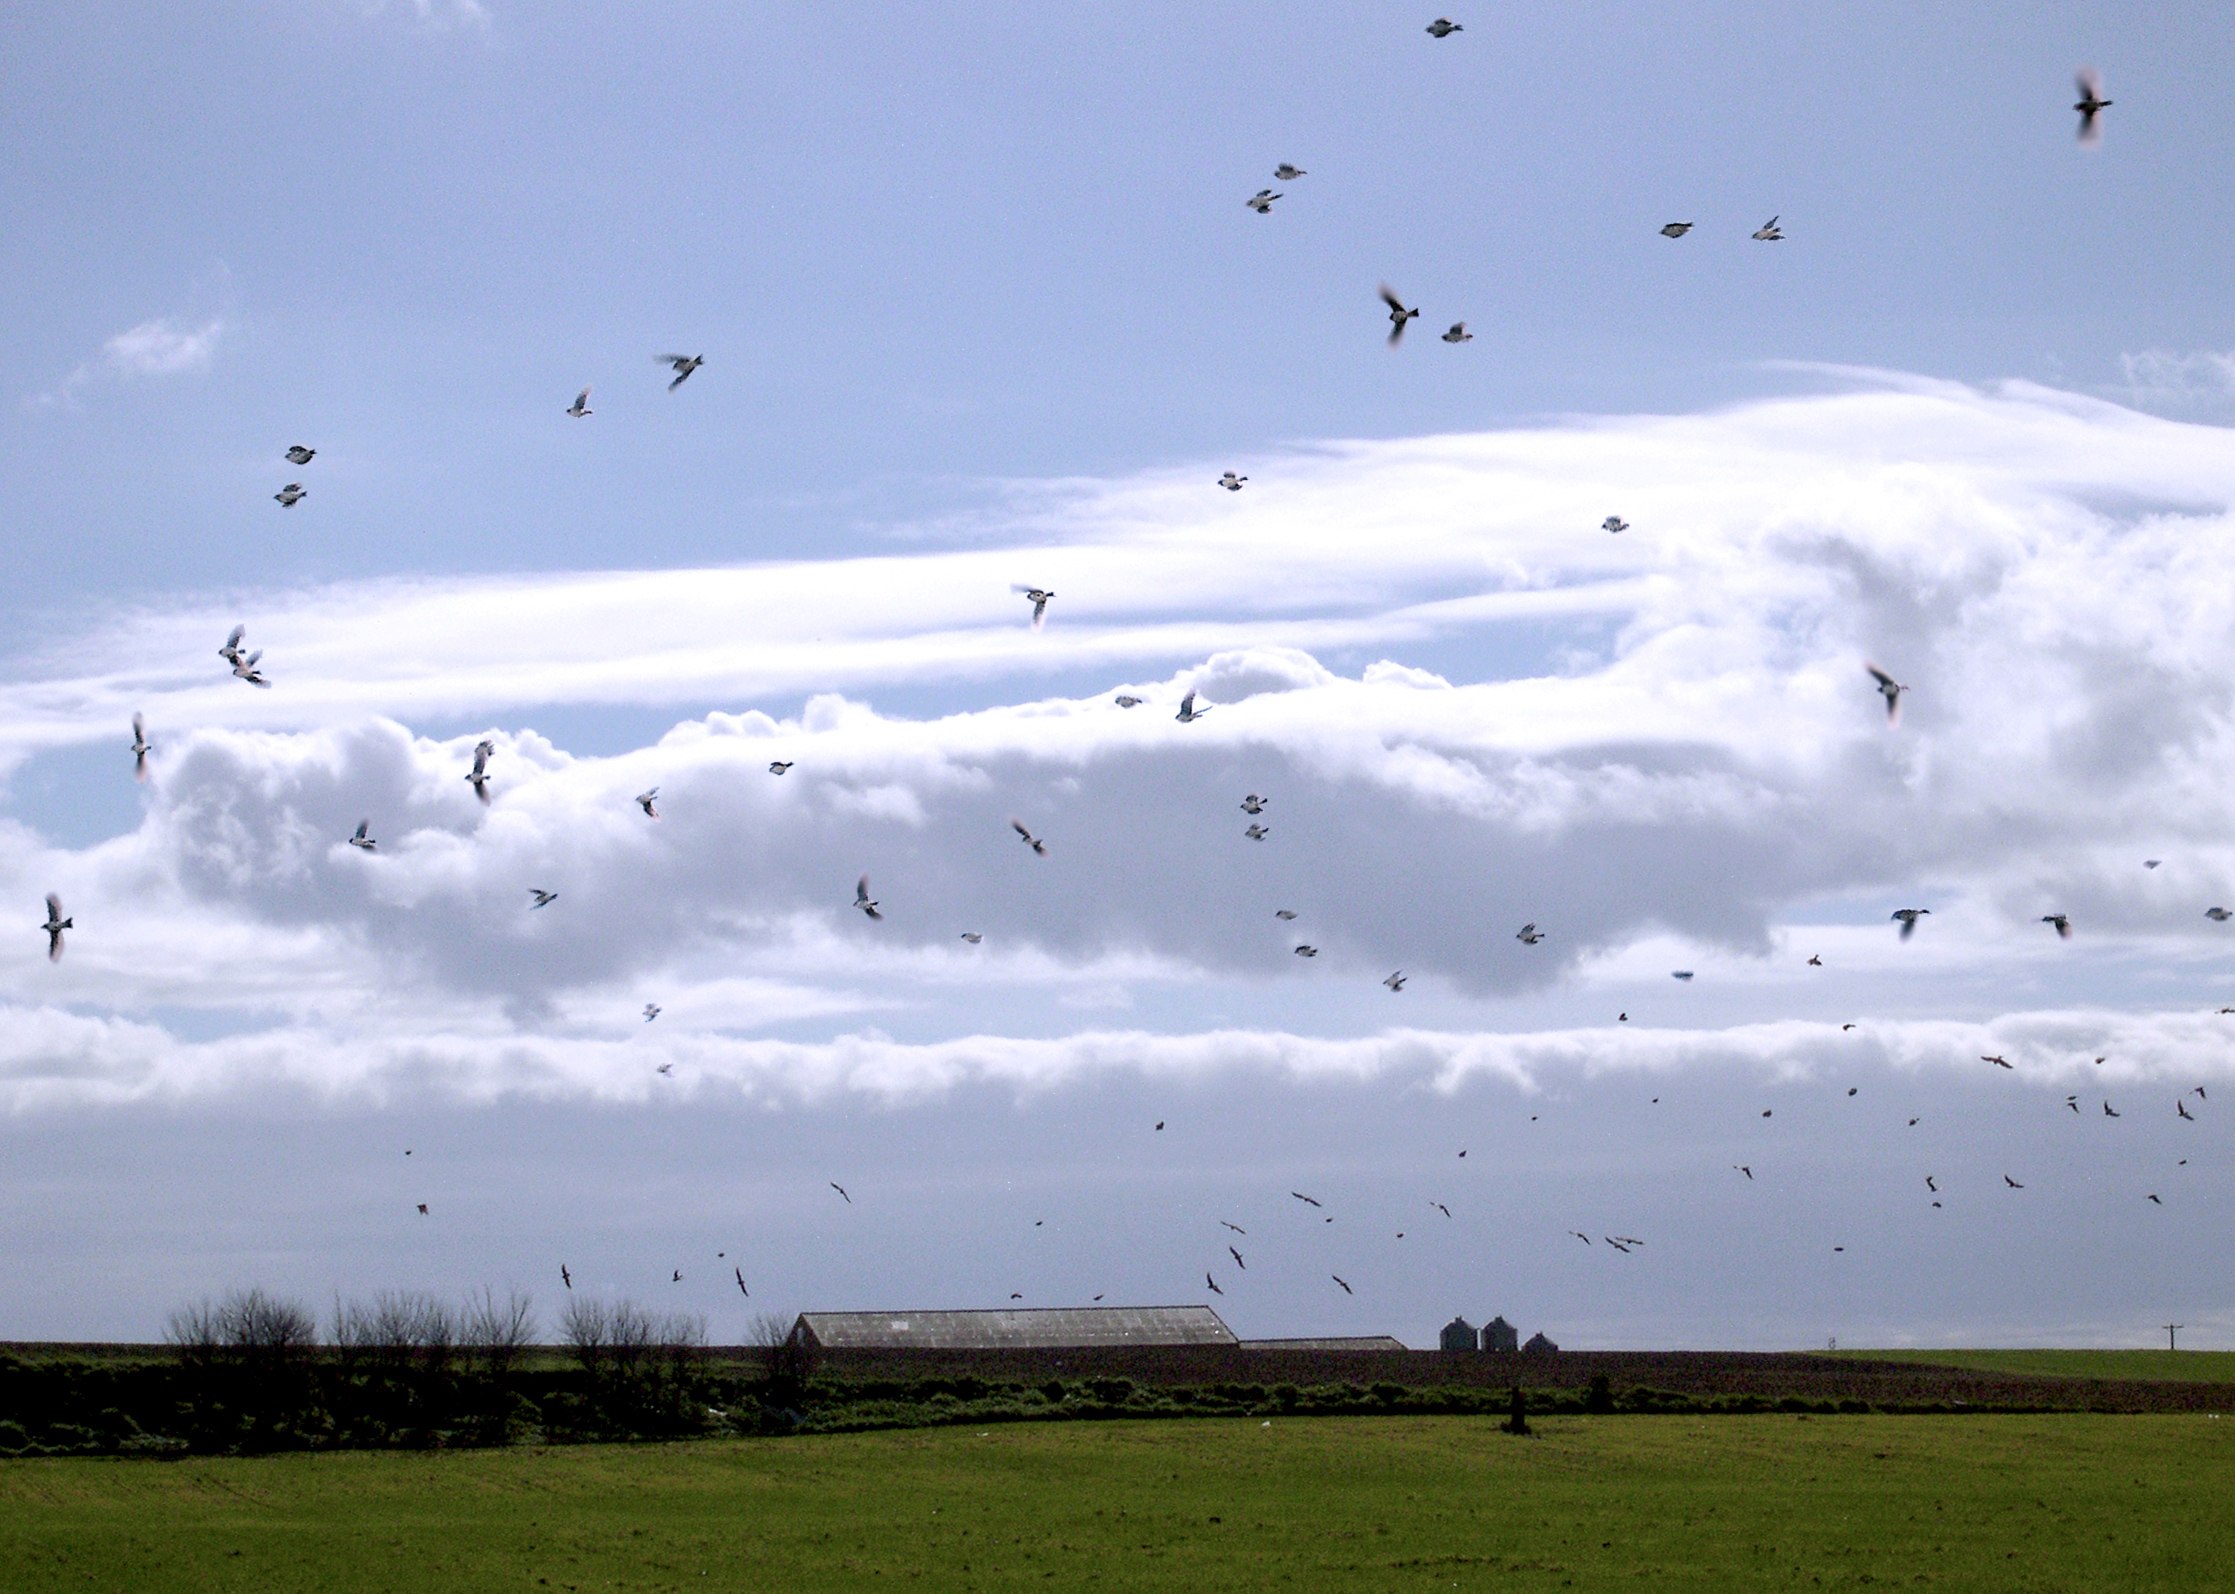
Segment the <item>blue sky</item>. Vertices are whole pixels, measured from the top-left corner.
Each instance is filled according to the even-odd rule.
[[[1245,1332],[1431,1332],[1454,1309],[1545,1326],[1566,1343],[1779,1345],[1843,1338],[2118,1338],[2173,1312],[2235,1331],[2231,1302],[2154,1259],[2228,1206],[2225,1136],[2172,1114],[2179,1093],[2221,1077],[2228,942],[2201,910],[2235,897],[2225,591],[2235,377],[2224,307],[2230,39],[2179,7],[1497,8],[1441,42],[1394,8],[653,7],[274,0],[257,6],[61,8],[17,18],[0,99],[11,154],[0,343],[0,513],[20,529],[0,682],[0,879],[23,904],[60,890],[80,923],[60,965],[31,931],[7,958],[0,1072],[0,1337],[142,1335],[203,1288],[546,1287],[562,1251],[593,1287],[646,1297],[723,1225],[680,1221],[694,1188],[746,1232],[772,1308],[1070,1302],[1097,1288],[1189,1300],[1223,1252],[1205,1214],[1314,1175],[1348,1182],[1359,1238],[1306,1235],[1218,1303]],[[1516,1134],[1427,1255],[1402,1211],[1444,1195],[1441,1140]],[[1925,1171],[1989,1198],[2030,1158],[2032,1204],[1966,1211],[1966,1248],[1910,1234]],[[1844,1104],[1848,1085],[1928,1153],[1805,1110],[1764,1144],[1756,1095]],[[392,1169],[416,1124],[440,1127],[428,1220]],[[2075,147],[2071,72],[2105,72],[2106,140]],[[1694,1117],[1679,1154],[1631,1096],[1665,1076]],[[1629,1276],[1566,1236],[1589,1225],[1653,1239]],[[213,654],[240,621],[276,685],[251,692]],[[1730,1310],[1700,1307],[1701,1268],[1756,1258]],[[1914,687],[1901,727],[1884,726],[1863,658]],[[1023,1207],[1061,1201],[1060,1244],[1014,1250]],[[1423,310],[1401,349],[1383,347],[1382,280]],[[458,779],[482,735],[500,744],[489,810]],[[131,713],[149,716],[153,779],[130,781]],[[873,927],[846,906],[867,868],[889,909]],[[1823,1192],[1822,1234],[1787,1232],[1802,1188]],[[1979,1108],[1981,1052],[2024,1065]],[[894,1201],[821,1211],[827,1177]],[[1905,947],[1885,914],[1912,901],[1935,913]],[[1269,794],[1267,840],[1241,837],[1247,791]],[[1012,583],[1058,591],[1038,634]],[[257,1166],[269,1138],[339,1151]],[[707,356],[675,393],[655,353]],[[741,1301],[686,1300],[729,1336]],[[2049,1267],[2079,1225],[2089,1270]]]

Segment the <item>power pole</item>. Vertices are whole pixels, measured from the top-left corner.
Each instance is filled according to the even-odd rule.
[[[2161,1326],[2165,1327],[2169,1336],[2169,1350],[2177,1350],[2177,1331],[2184,1326],[2176,1323],[2170,1323]]]

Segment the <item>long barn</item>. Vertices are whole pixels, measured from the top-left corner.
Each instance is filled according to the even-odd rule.
[[[1209,1306],[1183,1306],[1043,1308],[869,1312],[806,1312],[799,1315],[792,1334],[810,1346],[825,1350],[937,1349],[1064,1349],[1131,1346],[1236,1346],[1237,1337]]]

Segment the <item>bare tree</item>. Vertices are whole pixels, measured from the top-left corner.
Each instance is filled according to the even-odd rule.
[[[611,1304],[607,1316],[610,1354],[617,1373],[626,1374],[635,1371],[646,1359],[655,1347],[661,1325],[643,1308],[632,1302],[623,1301]]]
[[[210,1366],[216,1359],[221,1342],[219,1308],[206,1298],[170,1312],[164,1337],[184,1365],[200,1368]]]
[[[511,1371],[523,1350],[536,1341],[537,1325],[530,1297],[514,1288],[501,1302],[490,1287],[485,1285],[478,1298],[469,1297],[463,1312],[465,1338],[482,1356],[484,1367],[492,1377],[501,1378]]]
[[[604,1304],[586,1295],[576,1294],[569,1299],[559,1325],[561,1337],[580,1368],[594,1379],[602,1370],[613,1338],[608,1310]]]
[[[813,1373],[814,1349],[796,1323],[773,1313],[761,1313],[754,1318],[748,1333],[748,1343],[758,1351],[764,1374],[772,1394],[786,1400],[795,1399]]]

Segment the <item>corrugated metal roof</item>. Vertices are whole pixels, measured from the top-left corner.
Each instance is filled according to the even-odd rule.
[[[1321,1337],[1243,1340],[1238,1342],[1241,1349],[1252,1350],[1402,1351],[1409,1348],[1400,1339],[1385,1335]]]
[[[866,1312],[809,1312],[800,1314],[799,1324],[825,1349],[991,1349],[1117,1346],[1231,1346],[1238,1343],[1230,1328],[1207,1306],[1106,1307]]]

